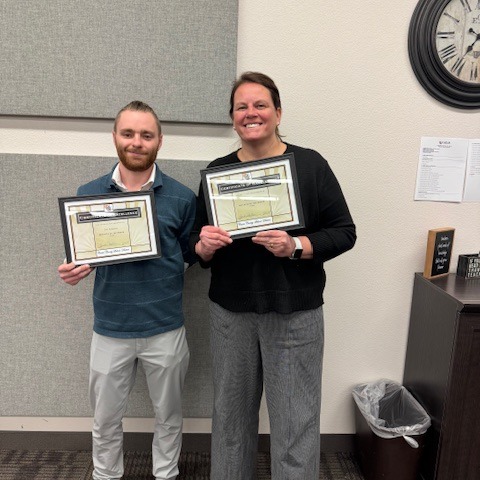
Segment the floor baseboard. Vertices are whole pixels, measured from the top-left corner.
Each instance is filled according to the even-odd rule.
[[[0,431],[0,449],[23,450],[91,450],[91,434],[87,432],[22,432]],[[354,452],[354,434],[321,434],[321,449],[325,452]],[[210,452],[210,433],[183,433],[183,451]],[[147,451],[151,449],[152,433],[124,433],[124,451]],[[260,434],[258,447],[259,451],[269,451],[270,445],[270,436],[266,434]]]

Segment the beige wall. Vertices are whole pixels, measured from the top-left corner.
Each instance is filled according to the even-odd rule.
[[[456,234],[451,271],[455,271],[458,254],[477,252],[480,247],[480,219],[478,203],[451,204],[413,201],[420,140],[422,136],[480,138],[479,112],[457,110],[438,103],[421,88],[410,66],[407,49],[408,25],[417,0],[368,0],[362,3],[352,0],[308,0],[301,2],[282,0],[240,0],[238,71],[259,70],[272,76],[280,88],[284,110],[281,127],[286,141],[316,149],[326,157],[340,181],[358,228],[358,241],[355,249],[327,264],[326,313],[326,346],[323,383],[322,433],[350,433],[354,432],[351,390],[355,384],[384,377],[400,381],[402,377],[414,272],[423,270],[427,229],[445,226],[456,227]],[[115,156],[110,133],[111,122],[97,121],[29,119],[0,117],[0,152],[66,155]],[[165,125],[164,146],[159,154],[160,158],[209,160],[231,151],[237,144],[231,128],[214,126]],[[89,420],[53,419],[46,428],[53,430],[89,428]],[[1,419],[4,426],[14,430],[46,423],[40,419]],[[209,421],[190,419],[186,421],[186,432],[209,431]],[[133,421],[127,422],[127,430],[148,429],[148,425]],[[267,413],[262,409],[262,431],[268,431]]]

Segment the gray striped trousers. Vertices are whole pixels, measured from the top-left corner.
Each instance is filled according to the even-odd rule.
[[[231,312],[210,301],[211,329],[211,345],[213,358],[214,404],[212,431],[212,457],[211,480],[254,480],[256,467],[255,463],[258,440],[259,409],[264,385],[270,424],[272,480],[318,480],[320,459],[320,435],[319,424],[324,332],[322,308],[285,314],[271,313],[264,314]]]

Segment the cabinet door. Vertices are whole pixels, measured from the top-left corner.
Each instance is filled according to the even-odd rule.
[[[457,336],[455,340],[444,414],[441,431],[436,480],[480,480],[480,314],[459,313],[457,317]]]

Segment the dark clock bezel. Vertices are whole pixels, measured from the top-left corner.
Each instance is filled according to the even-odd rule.
[[[438,54],[436,47],[436,28],[441,15],[445,7],[452,0],[420,0],[417,4],[411,18],[408,35],[408,50],[411,65],[418,80],[428,93],[441,102],[452,107],[467,109],[480,109],[480,84],[476,85],[459,79],[450,73],[444,66]]]

